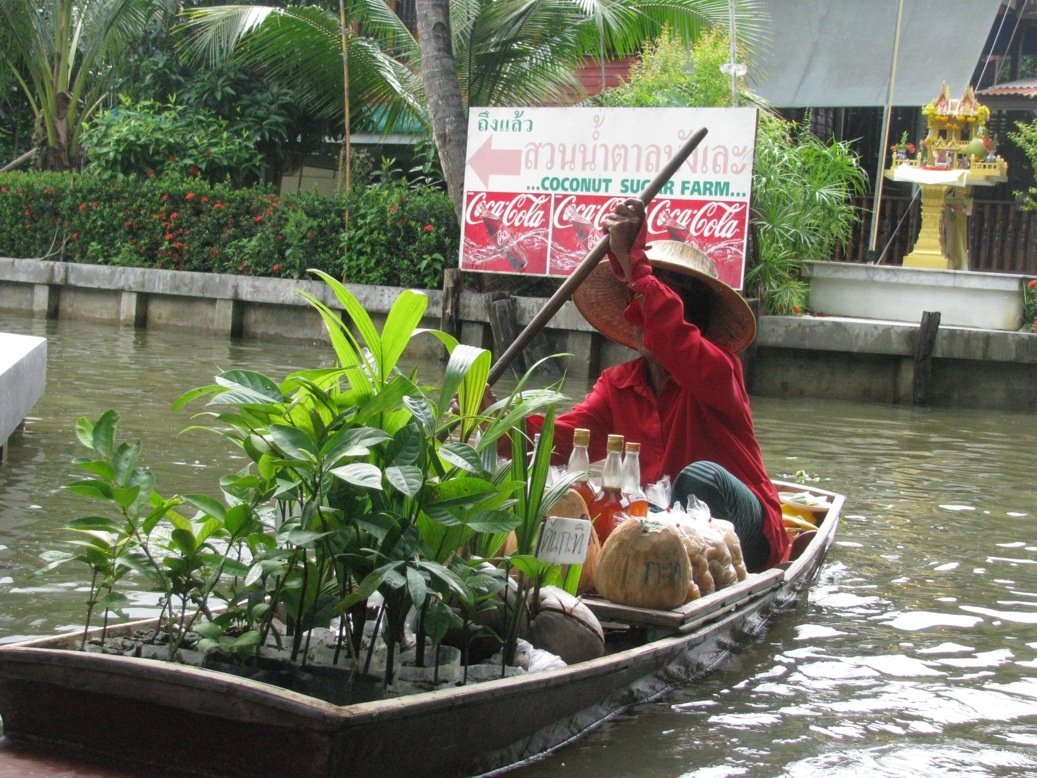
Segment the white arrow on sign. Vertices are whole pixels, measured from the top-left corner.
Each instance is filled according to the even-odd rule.
[[[521,172],[521,150],[513,149],[493,149],[493,136],[491,135],[472,155],[468,163],[485,188],[489,188],[489,180],[491,175],[504,175],[515,176]]]

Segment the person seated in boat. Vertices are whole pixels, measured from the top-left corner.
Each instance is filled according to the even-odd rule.
[[[670,505],[694,495],[707,504],[713,516],[731,521],[740,539],[747,569],[752,573],[774,566],[784,558],[790,541],[783,525],[779,498],[765,468],[756,435],[738,353],[755,338],[756,321],[747,303],[737,291],[718,279],[714,263],[698,249],[675,241],[658,241],[645,245],[644,206],[637,198],[618,204],[603,226],[611,239],[608,256],[575,291],[572,299],[583,316],[603,335],[640,353],[638,358],[604,370],[585,399],[556,419],[554,462],[564,465],[571,450],[573,429],[581,427],[591,430],[591,461],[604,457],[607,434],[616,433],[641,444],[642,482],[649,485],[668,475],[672,482]],[[529,426],[534,434],[543,419],[531,416]]]

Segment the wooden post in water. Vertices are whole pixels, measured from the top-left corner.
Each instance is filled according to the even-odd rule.
[[[912,396],[912,404],[927,404],[930,398],[932,377],[931,372],[932,356],[942,313],[925,311],[922,316],[914,353]]]

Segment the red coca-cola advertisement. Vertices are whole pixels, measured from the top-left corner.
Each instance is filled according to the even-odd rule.
[[[550,196],[524,193],[494,193],[479,192],[466,194],[462,250],[466,269],[490,272],[503,272],[546,275],[547,271]]]
[[[743,258],[747,239],[748,203],[717,200],[676,200],[668,198],[657,199],[648,206],[646,217],[649,240],[662,239],[679,241],[698,249],[713,261],[720,279],[734,288],[741,288],[743,281]]]
[[[554,195],[552,203],[551,234],[548,274],[558,276],[570,275],[603,237],[603,220],[623,198],[582,195]]]
[[[748,214],[747,203],[712,200],[677,200],[670,198],[657,199],[646,208],[646,231],[648,240],[672,240],[682,242],[699,250],[714,262],[719,278],[735,288],[742,286],[742,259],[746,242]],[[548,258],[547,273],[554,276],[570,275],[602,238],[604,219],[623,198],[573,195],[562,196],[554,195],[552,208],[550,248]]]

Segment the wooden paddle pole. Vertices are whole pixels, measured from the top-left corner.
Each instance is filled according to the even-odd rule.
[[[605,234],[562,284],[492,366],[487,379],[489,387],[493,385],[528,344],[544,327],[570,297],[575,289],[585,280],[605,255],[609,244],[609,236]],[[646,207],[699,144],[707,133],[707,128],[700,128],[637,197]]]

